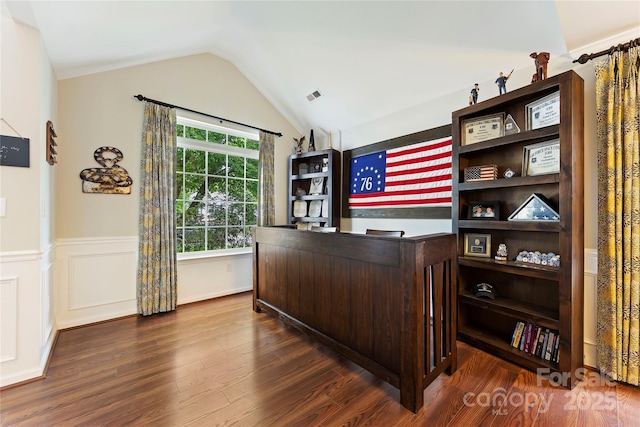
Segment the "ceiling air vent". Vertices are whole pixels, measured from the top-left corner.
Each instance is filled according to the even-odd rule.
[[[307,95],[307,98],[310,102],[313,101],[322,96],[322,94],[317,90],[311,93],[312,94]]]

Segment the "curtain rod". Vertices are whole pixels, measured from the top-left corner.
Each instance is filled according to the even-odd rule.
[[[213,118],[222,121],[251,128],[280,137],[282,137],[282,133],[278,132],[271,131],[253,126],[219,117],[215,116],[205,113],[194,110],[163,102],[148,98],[140,94],[132,96],[140,101],[146,101],[150,102],[167,107],[174,108],[198,114]]]
[[[621,51],[626,52],[631,48],[635,46],[640,46],[640,38],[637,38],[623,44],[619,44],[616,46],[612,46],[608,49],[595,53],[589,54],[585,54],[581,55],[578,59],[571,61],[574,63],[579,62],[580,64],[584,64],[588,61],[595,58],[608,54],[612,54],[616,51]]]

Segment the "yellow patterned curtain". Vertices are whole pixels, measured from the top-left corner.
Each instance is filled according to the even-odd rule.
[[[138,314],[147,315],[175,310],[177,302],[176,218],[175,213],[176,187],[176,113],[174,109],[147,102],[145,106],[141,156],[141,172],[138,267],[137,278],[137,296]]]
[[[258,226],[270,226],[275,224],[274,169],[274,135],[260,130],[259,172],[258,207]]]
[[[598,269],[597,292],[597,362],[599,370],[616,380],[639,386],[640,352],[640,157],[639,148],[640,104],[638,75],[640,67],[640,48],[635,47],[626,52],[615,52],[595,63],[596,84],[598,157]]]

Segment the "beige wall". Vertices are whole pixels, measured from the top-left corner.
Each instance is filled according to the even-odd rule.
[[[227,61],[209,54],[202,54],[59,81],[59,132],[61,144],[57,188],[57,237],[61,239],[91,237],[128,236],[137,235],[140,145],[142,127],[143,103],[132,97],[138,94],[161,101],[283,133],[283,137],[276,139],[276,184],[286,186],[286,159],[292,148],[291,137],[299,134],[235,67]],[[98,166],[93,157],[94,150],[102,146],[112,146],[122,150],[125,159],[119,164],[128,171],[134,182],[131,195],[84,194],[81,190],[80,170]],[[284,222],[286,213],[283,202],[278,204],[276,216],[280,223]],[[283,198],[286,190],[278,187],[278,200]]]
[[[43,370],[52,344],[55,331],[54,284],[54,258],[51,207],[54,168],[45,162],[45,125],[48,120],[56,121],[57,82],[38,32],[31,27],[13,22],[7,15],[3,3],[1,29],[0,116],[10,124],[0,124],[0,131],[3,135],[16,136],[16,132],[29,140],[30,164],[28,168],[0,166],[0,197],[6,199],[6,214],[0,221],[0,387],[39,376]]]
[[[11,127],[4,122],[0,122],[0,130],[3,135],[28,138],[30,153],[30,168],[0,166],[0,197],[6,198],[6,216],[0,219],[0,247],[2,251],[16,251],[33,250],[39,248],[40,200],[40,191],[39,174],[41,164],[40,148],[43,143],[41,136],[46,120],[41,115],[41,96],[42,86],[40,61],[41,57],[40,36],[38,32],[27,26],[16,23],[2,14],[2,33],[0,49],[2,69],[0,80],[0,106],[1,116]]]

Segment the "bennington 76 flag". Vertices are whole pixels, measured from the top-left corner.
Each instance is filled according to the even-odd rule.
[[[452,166],[451,161],[452,137],[447,137],[356,157],[351,160],[349,209],[365,208],[429,207],[440,206],[451,206]]]

